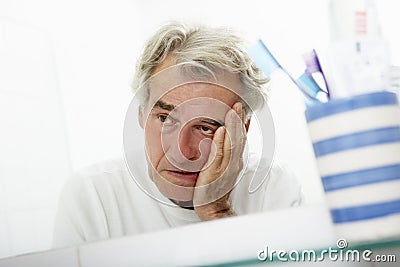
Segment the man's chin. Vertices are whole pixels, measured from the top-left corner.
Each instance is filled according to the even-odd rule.
[[[162,195],[169,199],[175,203],[180,203],[185,206],[184,202],[185,203],[192,203],[195,186],[195,182],[185,182],[175,180],[171,181],[171,177],[164,177],[157,173],[156,177],[153,177],[153,181]]]

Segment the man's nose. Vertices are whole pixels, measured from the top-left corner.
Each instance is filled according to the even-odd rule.
[[[196,172],[200,171],[204,168],[209,156],[211,145],[211,139],[207,138],[202,139],[201,136],[197,135],[195,130],[192,125],[186,125],[181,128],[179,132],[172,132],[164,136],[167,138],[163,138],[163,148],[166,149],[165,154],[169,162],[177,168],[183,170],[190,172]]]
[[[182,155],[188,160],[194,161],[200,158],[201,154],[199,146],[200,140],[196,140],[199,139],[195,137],[192,131],[192,129],[189,125],[185,125],[181,130],[179,134],[179,143],[178,141],[179,146],[179,150]]]

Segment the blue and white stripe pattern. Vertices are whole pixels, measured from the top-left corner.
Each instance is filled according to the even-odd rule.
[[[400,109],[396,94],[384,91],[355,96],[350,98],[338,99],[312,106],[306,110],[306,117],[317,163],[333,221],[339,234],[347,239],[355,241],[361,241],[400,236]]]

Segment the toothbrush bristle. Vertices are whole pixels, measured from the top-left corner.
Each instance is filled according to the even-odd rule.
[[[307,67],[308,72],[312,73],[315,72],[321,72],[322,70],[321,66],[316,53],[314,49],[313,50],[303,55],[303,58],[305,63]]]

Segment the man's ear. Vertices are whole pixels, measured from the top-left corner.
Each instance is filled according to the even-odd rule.
[[[252,117],[250,117],[245,124],[246,134],[248,131],[250,126],[251,118]]]
[[[138,121],[141,128],[144,129],[143,116],[142,107],[139,107],[138,110]]]

